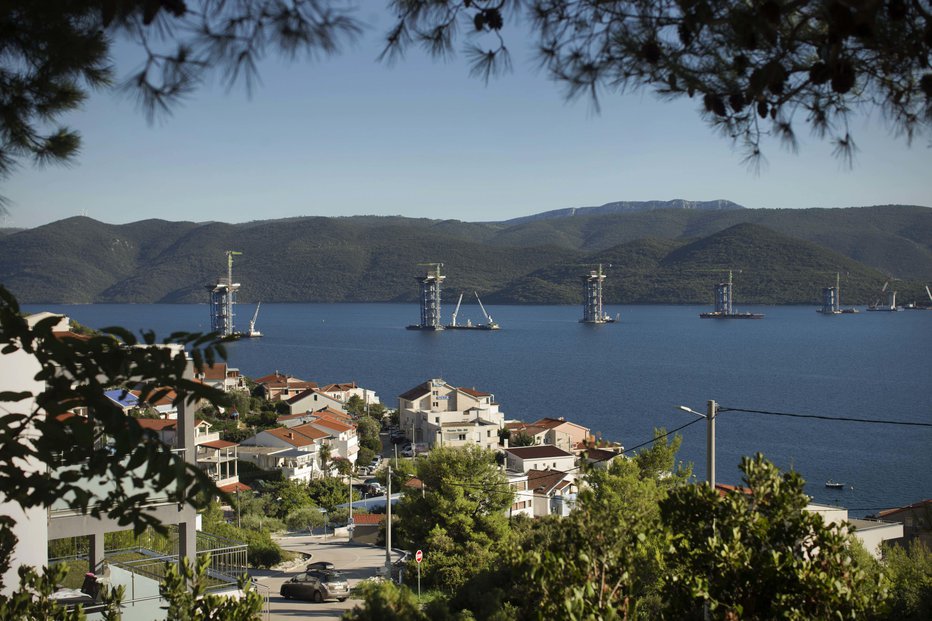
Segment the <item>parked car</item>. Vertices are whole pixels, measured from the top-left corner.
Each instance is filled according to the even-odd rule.
[[[313,570],[296,575],[281,586],[280,593],[283,597],[288,598],[311,600],[315,602],[322,602],[326,599],[336,599],[342,602],[346,600],[350,594],[348,582],[340,572],[332,570]]]
[[[372,459],[370,463],[370,468],[375,468],[379,466],[382,460],[382,459],[381,455],[375,455]]]
[[[415,453],[413,448],[410,444],[400,451],[401,455],[405,457],[413,457]]]
[[[376,495],[384,493],[384,489],[380,483],[377,481],[367,486],[367,491],[369,495]]]
[[[307,564],[306,571],[323,570],[335,571],[337,569],[333,563],[325,561],[318,561]]]

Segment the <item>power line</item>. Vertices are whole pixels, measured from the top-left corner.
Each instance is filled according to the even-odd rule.
[[[740,412],[767,415],[800,418],[814,419],[834,421],[852,422],[906,426],[932,427],[932,423],[908,421],[895,421],[879,419],[873,419],[849,417],[838,417],[822,415],[780,412],[740,408],[735,408],[720,406],[717,412]]]
[[[679,427],[660,435],[656,436],[652,439],[620,452],[591,462],[589,465],[594,465],[612,459],[616,456],[631,452],[665,438],[702,420],[697,418]],[[458,487],[478,489],[486,489],[497,486],[510,488],[512,484],[508,482],[477,484],[464,483],[448,481],[446,484]],[[533,477],[528,476],[527,483],[529,484],[534,481],[550,478],[551,474],[546,474]],[[566,474],[581,470],[582,465],[574,467],[562,472]],[[512,447],[515,448],[523,448],[521,447]]]

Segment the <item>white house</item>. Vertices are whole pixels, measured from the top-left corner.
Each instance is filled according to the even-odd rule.
[[[847,508],[820,504],[811,502],[805,507],[806,511],[822,515],[824,523],[838,525],[845,522],[851,525],[854,536],[861,542],[865,549],[877,559],[881,558],[881,544],[885,541],[902,538],[904,534],[902,523],[870,519],[849,518]]]
[[[567,516],[574,507],[578,492],[578,488],[575,481],[575,475],[557,470],[542,470],[530,469],[527,473],[528,488],[533,492],[533,517],[544,517],[550,515]]]
[[[551,445],[541,445],[526,447],[513,447],[504,450],[507,468],[514,471],[527,472],[532,469],[541,470],[556,470],[566,472],[574,471],[575,465],[575,458],[573,454]]]
[[[304,391],[286,400],[290,414],[297,414],[316,411],[325,408],[331,408],[339,411],[345,413],[344,404],[343,402],[319,391],[316,387]]]
[[[359,444],[355,426],[327,417],[319,417],[306,424],[293,428],[298,430],[308,427],[319,430],[329,436],[327,441],[335,451],[336,455],[349,461],[351,465],[355,465],[359,449]]]
[[[366,404],[380,404],[377,394],[373,391],[359,386],[354,382],[348,383],[335,383],[320,387],[318,391],[342,403],[346,403],[351,397],[356,396]]]

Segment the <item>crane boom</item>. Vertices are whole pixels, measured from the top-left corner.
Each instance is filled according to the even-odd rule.
[[[486,311],[479,297],[477,292],[475,292],[476,297],[487,323],[491,324],[493,321],[490,315]]]
[[[461,293],[458,300],[456,307],[452,315],[452,321],[451,326],[456,328],[457,324],[457,318],[460,307],[463,297],[463,293]]]

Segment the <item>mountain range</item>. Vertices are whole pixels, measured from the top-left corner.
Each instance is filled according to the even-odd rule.
[[[225,250],[238,250],[233,269],[242,302],[413,302],[418,298],[414,277],[429,269],[423,263],[443,262],[447,298],[475,290],[491,303],[577,303],[582,297],[580,277],[601,263],[606,271],[606,303],[710,303],[712,285],[733,270],[737,303],[817,303],[821,287],[834,283],[836,271],[842,273],[842,303],[863,304],[875,299],[884,282],[892,279],[903,301],[926,299],[924,284],[932,280],[932,208],[899,205],[830,209],[748,209],[725,200],[702,203],[685,201],[632,203],[618,202],[596,207],[553,211],[503,222],[477,223],[392,216],[305,217],[234,224],[147,220],[116,226],[81,216],[0,235],[0,282],[25,303],[100,303],[207,302],[205,289],[226,272]]]

